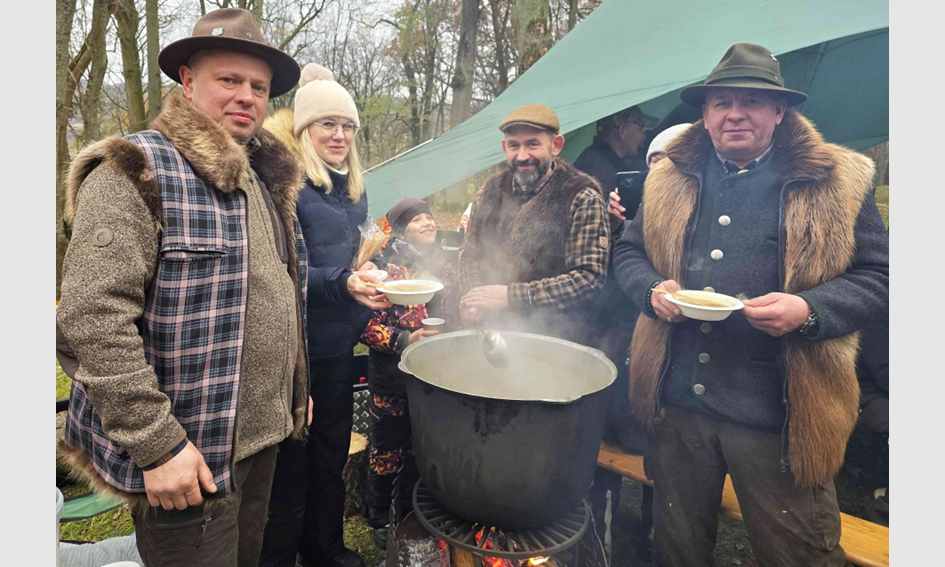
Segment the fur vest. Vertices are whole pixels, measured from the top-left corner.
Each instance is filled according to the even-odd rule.
[[[783,293],[801,293],[845,273],[854,258],[854,225],[871,183],[875,167],[867,157],[842,147],[827,143],[806,118],[789,110],[774,133],[774,149],[783,185],[781,200],[781,283]],[[790,467],[797,484],[809,487],[831,481],[842,465],[846,443],[858,417],[859,392],[855,371],[858,342],[858,332],[832,340],[810,341],[793,333],[781,339],[787,395],[787,436]],[[700,178],[714,149],[701,120],[681,134],[667,149],[667,158],[655,166],[646,180],[642,204],[644,216],[643,236],[647,256],[662,277],[679,281],[686,261],[686,240],[700,189]],[[658,422],[658,390],[665,367],[671,324],[642,315],[637,320],[630,353],[630,399],[635,413],[652,426]]]
[[[544,186],[537,194],[526,201],[523,195],[513,190],[513,173],[507,170],[488,179],[481,190],[474,213],[480,226],[489,228],[482,231],[476,244],[482,273],[482,285],[533,281],[557,276],[568,272],[565,250],[571,232],[573,200],[580,192],[589,187],[601,194],[600,185],[590,176],[578,170],[560,158],[554,158],[555,170]],[[564,314],[552,313],[548,310],[538,310],[527,315],[523,330],[585,342],[589,331],[589,309],[578,308],[575,313]]]
[[[69,174],[68,211],[73,215],[81,184],[105,160],[122,172],[143,199],[159,232],[161,252],[153,282],[149,285],[140,325],[146,358],[157,374],[160,389],[172,399],[172,413],[177,405],[193,415],[183,424],[189,438],[204,454],[222,496],[232,493],[231,472],[235,438],[242,332],[247,300],[249,249],[245,225],[245,196],[236,189],[249,186],[250,165],[266,185],[286,231],[289,275],[297,292],[296,317],[299,341],[292,393],[293,437],[300,438],[305,430],[308,396],[305,320],[307,280],[307,255],[296,213],[296,199],[303,182],[300,167],[284,145],[262,129],[248,148],[237,143],[225,129],[194,108],[180,93],[173,93],[151,129],[122,138],[110,138],[87,147],[75,158]],[[60,455],[75,474],[101,490],[129,496],[145,491],[141,472],[124,451],[108,439],[81,383],[74,382],[65,442],[60,443]],[[239,274],[239,278],[201,278],[199,273],[186,277],[180,273],[183,263],[166,260],[188,254],[211,253],[221,272]],[[154,332],[155,321],[203,321],[217,330],[216,340],[206,345],[206,334]],[[209,367],[181,363],[181,358],[195,348],[216,360],[212,377]],[[210,297],[226,294],[237,298],[229,315],[219,314]],[[219,392],[210,401],[199,393],[209,379]],[[197,298],[185,307],[177,298],[189,294]],[[214,292],[194,294],[194,286],[210,286]],[[147,504],[140,494],[131,499],[134,504]],[[227,325],[219,325],[222,316],[228,316]],[[236,217],[237,223],[222,220]]]

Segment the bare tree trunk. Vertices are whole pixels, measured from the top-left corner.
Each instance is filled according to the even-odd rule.
[[[257,23],[261,26],[262,24],[262,20],[264,0],[253,0],[252,8],[252,12]]]
[[[158,0],[146,0],[146,22],[147,44],[148,78],[147,119],[149,123],[160,114],[162,99],[162,88],[161,71],[158,64],[159,45],[158,12]]]
[[[575,26],[577,22],[577,17],[579,0],[569,0],[568,25],[568,31],[572,30]]]
[[[82,138],[83,146],[102,139],[102,127],[101,122],[103,109],[102,92],[102,86],[107,67],[106,37],[107,25],[110,14],[110,9],[113,4],[112,0],[95,0],[93,4],[91,28],[84,44],[90,53],[91,65],[86,85],[85,93],[81,100],[80,110],[83,118],[83,133]]]
[[[65,195],[65,175],[70,159],[66,135],[71,105],[71,93],[69,77],[70,65],[69,47],[75,12],[76,0],[57,0],[56,11],[56,210],[56,300],[60,297],[62,262],[68,242],[62,217],[64,209]]]
[[[424,82],[421,103],[421,119],[422,129],[421,133],[422,141],[425,141],[431,137],[433,98],[435,91],[435,83],[437,64],[437,42],[434,31],[433,37],[429,41],[425,51],[425,59],[423,68],[424,72]]]
[[[364,153],[365,157],[363,161],[369,167],[371,163],[371,127],[367,120],[363,120],[364,125],[361,130],[364,142]]]
[[[142,82],[142,72],[137,41],[139,18],[135,5],[134,0],[118,0],[118,8],[115,15],[118,37],[121,48],[129,128],[130,133],[145,129],[147,125]]]
[[[402,62],[407,80],[408,96],[408,106],[410,113],[409,126],[411,134],[411,138],[412,146],[417,146],[423,141],[421,136],[422,132],[422,118],[419,106],[417,78],[409,54],[405,52],[402,56]]]
[[[450,115],[450,127],[456,127],[470,116],[476,57],[476,38],[480,13],[480,0],[462,0],[461,24],[455,66],[455,73],[451,83],[453,94]]]
[[[518,57],[517,74],[520,76],[535,63],[550,49],[552,42],[549,23],[549,9],[548,0],[517,0],[511,9],[518,49]]]
[[[205,0],[199,0],[200,10],[201,16],[202,16],[206,15],[206,11]]]
[[[507,20],[500,15],[500,4],[501,0],[489,0],[491,9],[490,12],[495,40],[496,66],[498,80],[497,91],[496,95],[500,94],[509,86],[508,67],[506,61],[506,56],[505,43],[506,39],[505,26]],[[508,10],[506,12],[505,18],[508,18]]]
[[[453,96],[450,111],[450,127],[454,128],[470,117],[476,58],[476,39],[480,14],[480,0],[462,0],[460,32],[455,63],[455,72],[451,82]],[[465,180],[447,187],[444,193],[446,210],[460,210],[466,206],[466,187]]]

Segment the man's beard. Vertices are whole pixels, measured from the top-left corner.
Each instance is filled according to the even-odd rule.
[[[549,163],[543,163],[533,157],[531,159],[521,162],[513,160],[508,162],[508,166],[513,173],[514,180],[522,187],[527,187],[541,178],[547,173],[549,167]],[[535,165],[535,169],[529,170],[520,170],[519,166]]]

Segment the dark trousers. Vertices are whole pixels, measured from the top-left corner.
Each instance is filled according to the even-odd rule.
[[[345,489],[342,472],[347,460],[353,423],[353,382],[351,376],[352,356],[325,360],[312,360],[311,365],[311,394],[313,401],[313,417],[307,441],[301,442],[288,439],[279,445],[279,452],[269,509],[269,519],[264,538],[260,567],[294,567],[297,553],[309,562],[336,557],[344,551],[343,524]]]
[[[234,470],[235,491],[231,496],[220,499],[206,499],[204,504],[181,510],[165,510],[159,507],[133,513],[138,551],[146,567],[255,567],[259,558],[276,460],[276,447],[272,446],[236,463]]]
[[[695,413],[667,407],[664,421],[656,428],[654,446],[645,459],[646,474],[654,481],[654,562],[655,566],[692,567],[712,567],[722,493],[726,474],[730,475],[749,534],[753,552],[760,566],[784,566],[815,567],[844,565],[844,553],[839,543],[841,521],[833,481],[811,488],[795,486],[793,475],[780,469],[781,434],[761,431],[714,419]]]
[[[406,396],[373,394],[369,400],[368,406],[372,424],[369,476],[364,510],[366,518],[372,527],[382,527],[388,524],[395,482],[398,475],[402,475],[400,486],[402,494],[400,500],[406,504],[418,476],[412,448],[409,406]]]

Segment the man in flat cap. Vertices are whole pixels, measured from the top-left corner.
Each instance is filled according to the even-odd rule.
[[[268,44],[247,10],[223,9],[206,14],[196,23],[192,36],[168,45],[158,57],[163,72],[182,85],[183,94],[173,93],[149,130],[96,143],[76,156],[69,177],[69,207],[74,219],[73,237],[65,257],[58,323],[78,360],[61,455],[75,473],[99,489],[124,496],[131,503],[140,554],[147,566],[255,566],[258,559],[276,458],[276,445],[288,436],[301,436],[309,409],[305,331],[308,272],[306,250],[295,214],[296,194],[302,184],[300,168],[288,150],[262,128],[269,98],[291,90],[301,70],[291,57]],[[317,290],[313,297],[330,297],[330,290]]]
[[[833,479],[842,464],[846,443],[857,419],[859,397],[855,367],[859,328],[888,312],[888,238],[870,187],[875,167],[867,157],[825,141],[808,120],[788,108],[805,102],[806,94],[785,88],[777,59],[762,45],[734,44],[703,83],[682,90],[683,102],[702,109],[703,120],[684,130],[665,150],[668,156],[652,168],[645,183],[642,206],[615,245],[614,270],[621,288],[641,309],[630,349],[630,401],[636,415],[654,427],[653,449],[645,458],[647,473],[654,480],[655,564],[662,566],[711,566],[717,530],[717,518],[725,477],[729,473],[748,528],[754,553],[761,565],[843,566],[845,554],[839,545],[840,519]],[[663,293],[683,288],[744,297],[745,308],[715,322],[687,319]]]
[[[602,288],[607,273],[609,249],[609,227],[600,186],[594,179],[557,158],[564,144],[564,137],[560,135],[558,117],[551,109],[539,104],[528,104],[510,113],[499,126],[505,137],[502,143],[509,169],[488,179],[475,198],[460,270],[461,286],[465,295],[461,301],[461,314],[468,323],[478,324],[484,320],[494,328],[517,329],[589,344],[593,334],[590,307]]]

